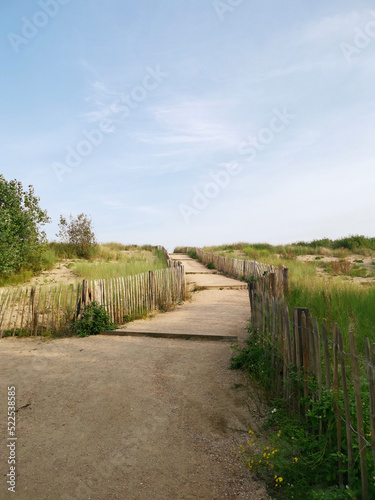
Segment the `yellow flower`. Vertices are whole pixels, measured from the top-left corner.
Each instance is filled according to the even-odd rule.
[[[294,440],[294,437],[290,438],[293,440]]]
[[[296,462],[298,462],[298,457],[293,457],[293,461]]]
[[[259,464],[263,461],[259,460]]]

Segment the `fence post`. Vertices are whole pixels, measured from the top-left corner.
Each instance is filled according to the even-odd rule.
[[[347,376],[345,366],[345,360],[344,355],[342,334],[340,328],[337,328],[337,337],[339,353],[339,359],[341,367],[342,388],[343,392],[344,404],[345,411],[347,446],[348,468],[348,482],[349,486],[352,486],[353,466],[353,449],[352,440],[351,419],[347,383]]]
[[[305,346],[303,341],[302,322],[302,316],[303,312],[306,318],[309,313],[309,309],[300,307],[294,309],[293,317],[296,322],[295,328],[296,344],[297,349],[296,350],[296,360],[297,368],[305,365],[303,362],[304,361],[303,354]]]
[[[250,304],[250,310],[252,315],[253,311],[253,305],[254,307],[253,300],[253,295],[255,291],[255,283],[253,282],[249,282],[248,284],[248,288]]]
[[[283,292],[285,296],[288,294],[289,288],[289,269],[285,267],[283,269]]]
[[[32,335],[37,335],[38,321],[38,312],[36,309],[36,287],[31,287],[31,296],[30,294],[31,299],[32,319]]]
[[[82,304],[85,306],[89,304],[89,293],[88,280],[83,280],[82,287]]]
[[[367,374],[369,390],[370,410],[370,426],[371,438],[373,461],[375,465],[375,343],[370,346],[370,342],[367,337],[365,340],[366,355],[367,367]]]
[[[153,271],[149,271],[149,277],[150,291],[150,295],[151,311],[153,312],[155,309],[155,301],[154,282],[154,275]]]
[[[334,405],[334,409],[336,425],[337,442],[338,460],[338,474],[339,484],[343,485],[342,459],[341,455],[342,441],[341,416],[340,412],[340,408],[338,403],[339,391],[338,359],[338,331],[337,322],[335,325],[333,335],[333,385]]]
[[[274,297],[278,296],[277,295],[276,290],[276,277],[275,273],[270,272],[272,273],[268,274],[269,282],[269,288],[270,294]]]
[[[362,404],[360,380],[359,366],[358,361],[354,336],[353,332],[349,331],[349,348],[351,356],[352,374],[355,397],[357,422],[358,442],[359,447],[361,471],[362,495],[363,500],[368,500],[368,485],[366,459],[366,444],[364,436],[364,430],[363,417]]]
[[[307,323],[307,318],[309,314],[308,309],[307,312],[303,311],[301,313],[301,320],[300,324],[301,328],[301,332],[300,337],[302,341],[302,364],[303,368],[304,390],[304,397],[307,398],[308,394],[308,388],[309,366],[309,335]]]

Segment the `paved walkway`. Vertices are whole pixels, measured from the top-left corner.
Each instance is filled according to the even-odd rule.
[[[185,268],[188,289],[193,290],[192,299],[170,312],[158,314],[153,317],[142,320],[137,320],[115,331],[108,332],[109,335],[140,336],[175,338],[184,338],[204,340],[214,340],[235,341],[239,338],[244,339],[246,335],[246,328],[250,313],[249,301],[247,287],[243,282],[220,275],[204,266],[195,260],[185,255],[172,254],[171,258],[175,260],[181,260]]]

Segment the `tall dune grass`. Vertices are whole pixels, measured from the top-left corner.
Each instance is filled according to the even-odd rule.
[[[136,245],[124,245],[120,243],[111,242],[94,246],[91,250],[89,259],[78,258],[75,246],[64,243],[53,242],[46,245],[46,247],[40,258],[40,271],[52,269],[59,262],[66,259],[73,260],[73,262],[69,264],[69,268],[77,275],[77,279],[103,279],[111,277],[118,277],[142,273],[151,270],[163,269],[167,266],[163,252],[150,245],[144,245],[140,247]],[[7,276],[0,276],[0,286],[20,285],[39,274],[30,270],[21,269],[18,274]]]
[[[151,250],[134,249],[131,251],[118,250],[102,245],[100,252],[100,257],[92,261],[79,261],[75,262],[72,271],[78,276],[85,279],[101,279],[125,276],[143,273],[152,270],[162,269],[166,268],[166,263],[163,252],[156,249]]]
[[[314,248],[302,245],[294,246],[275,247],[265,244],[242,244],[226,245],[218,247],[207,247],[203,250],[235,258],[255,260],[276,266],[283,265],[289,268],[290,288],[287,300],[290,310],[296,307],[304,307],[309,308],[313,316],[317,316],[319,320],[325,319],[330,332],[332,332],[336,322],[341,329],[346,344],[349,330],[355,333],[358,349],[363,357],[365,351],[364,344],[365,337],[369,338],[371,342],[375,342],[375,285],[365,286],[338,278],[334,279],[320,276],[316,273],[319,261],[304,262],[296,259],[299,249],[308,249],[307,254],[313,254]],[[346,256],[350,250],[342,249]],[[364,252],[373,250],[364,248]],[[321,251],[321,247],[315,248]],[[329,252],[339,251],[336,249]]]
[[[343,336],[346,340],[349,329],[355,333],[358,349],[363,355],[365,351],[364,342],[366,337],[375,343],[375,286],[365,287],[355,283],[323,280],[318,277],[308,280],[303,277],[299,279],[292,279],[289,293],[287,299],[289,308],[300,307],[308,307],[312,314],[320,320],[325,318],[329,330],[333,332],[335,321],[343,332]]]

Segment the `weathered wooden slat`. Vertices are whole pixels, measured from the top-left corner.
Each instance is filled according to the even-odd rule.
[[[366,459],[366,443],[364,435],[363,413],[362,408],[361,388],[360,379],[360,374],[355,341],[354,335],[352,331],[349,331],[349,348],[351,357],[352,375],[355,398],[356,408],[358,443],[360,456],[361,474],[362,496],[362,500],[366,500],[369,498],[368,493],[368,485]]]
[[[12,319],[14,308],[15,303],[17,295],[17,288],[14,288],[11,297],[8,307],[9,315],[7,323],[7,328],[6,328],[8,331],[11,330]]]
[[[21,302],[22,304],[21,298],[22,292],[22,288],[20,288],[19,291],[18,295],[16,299],[16,312],[14,322],[13,331],[12,336],[14,337],[16,332],[18,316],[20,305]],[[13,316],[13,311],[12,314]]]
[[[348,461],[347,465],[348,469],[348,482],[349,486],[352,486],[353,464],[353,445],[351,423],[351,417],[350,410],[349,397],[347,385],[347,381],[343,343],[342,334],[340,328],[337,328],[337,339],[338,343],[339,359],[341,367],[341,377],[343,394],[345,413],[346,436],[347,440],[347,453]]]
[[[340,408],[338,403],[339,393],[339,385],[338,362],[338,355],[337,324],[335,324],[333,340],[333,387],[334,403],[334,407],[336,426],[337,441],[338,461],[338,476],[339,484],[343,486],[342,458],[341,455],[342,443],[341,420]]]
[[[365,341],[366,358],[367,364],[367,376],[369,391],[369,402],[370,422],[371,442],[372,448],[373,462],[375,465],[375,356],[372,355],[372,351],[375,352],[375,345],[374,343],[371,350],[370,342],[368,338],[366,338]]]
[[[328,341],[328,335],[325,320],[323,320],[322,323],[322,330],[323,352],[324,356],[325,376],[325,382],[327,390],[330,390],[331,386],[330,369],[330,359]]]

